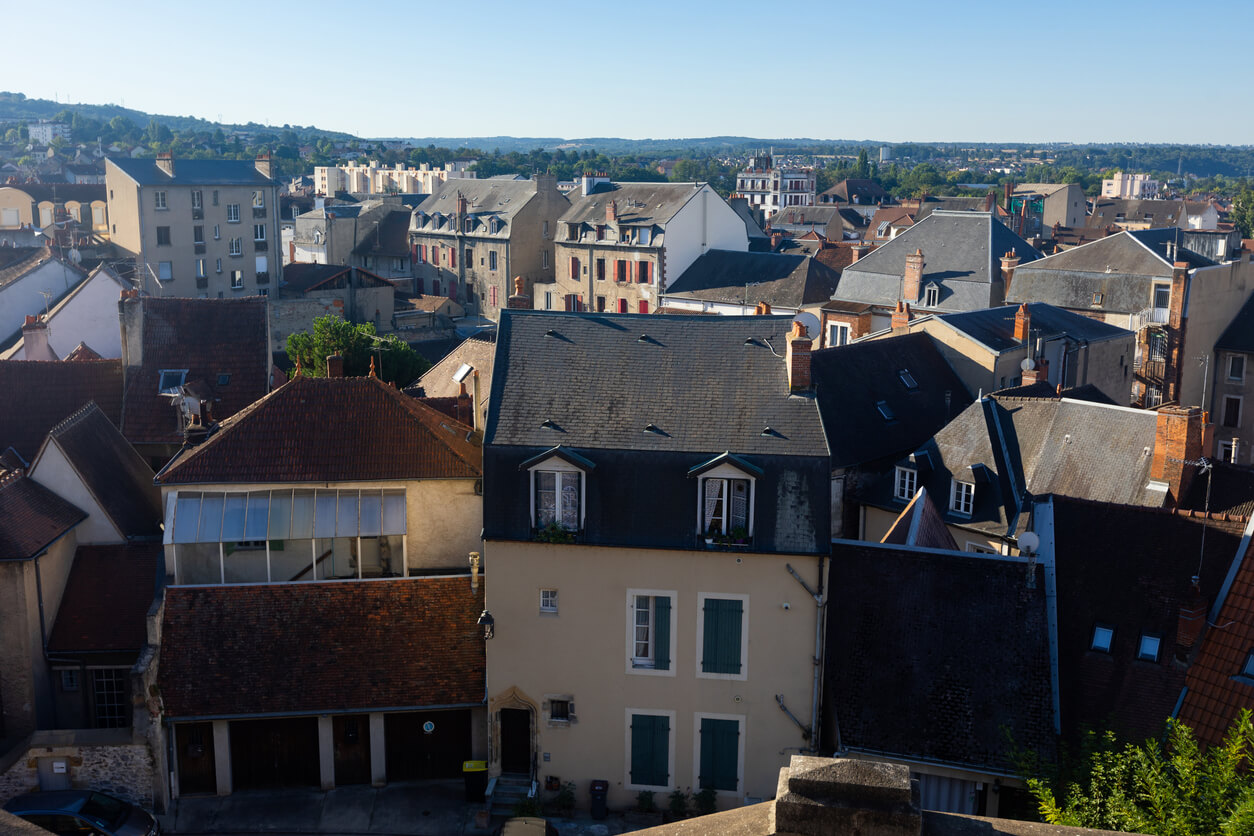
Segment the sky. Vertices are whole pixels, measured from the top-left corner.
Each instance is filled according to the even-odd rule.
[[[793,3],[685,0],[408,2],[380,0],[361,6],[340,2],[127,2],[124,11],[101,14],[99,4],[69,0],[56,6],[81,41],[50,56],[47,37],[7,38],[0,89],[63,102],[114,103],[149,112],[242,123],[309,125],[371,137],[455,137],[476,136],[672,138],[718,136],[906,141],[1104,142],[1254,144],[1254,109],[1242,105],[1245,48],[1236,38],[1254,19],[1254,2],[1221,0],[1194,7],[1172,1],[1011,3],[988,0],[797,0]]]

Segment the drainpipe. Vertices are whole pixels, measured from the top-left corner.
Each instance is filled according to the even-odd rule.
[[[787,569],[813,599],[816,606],[815,648],[813,659],[814,671],[812,697],[812,706],[809,745],[809,752],[816,753],[819,749],[819,718],[824,650],[823,643],[823,631],[826,609],[826,600],[823,592],[824,574],[826,555],[819,555],[819,585],[817,591],[810,586],[790,564],[786,564]]]

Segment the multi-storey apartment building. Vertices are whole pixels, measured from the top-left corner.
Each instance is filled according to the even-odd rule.
[[[265,295],[277,284],[281,268],[278,199],[279,182],[273,179],[269,155],[261,156],[254,162],[231,160],[175,160],[165,152],[152,159],[110,159],[106,161],[106,183],[111,239],[121,252],[135,259],[139,285],[153,295],[216,297]]]
[[[1102,197],[1133,199],[1152,199],[1157,197],[1160,183],[1147,174],[1133,174],[1119,171],[1114,173],[1113,177],[1102,181]]]
[[[792,206],[814,206],[816,197],[815,175],[813,169],[785,169],[776,167],[773,156],[763,155],[750,158],[749,167],[737,175],[736,195],[747,198],[750,206],[761,210],[768,219],[782,208]]]
[[[436,168],[424,163],[415,168],[398,163],[391,167],[383,166],[377,161],[371,161],[365,165],[351,163],[341,166],[320,166],[314,168],[314,181],[316,193],[323,196],[333,196],[340,192],[359,194],[379,194],[402,193],[432,194],[445,181],[457,179],[475,179],[476,173],[468,169],[474,160],[455,160]]]

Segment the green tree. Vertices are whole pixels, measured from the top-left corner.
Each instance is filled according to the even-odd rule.
[[[1042,816],[1048,823],[1168,836],[1243,836],[1254,833],[1254,776],[1249,768],[1254,757],[1254,727],[1249,710],[1243,710],[1229,729],[1222,743],[1203,752],[1189,727],[1169,719],[1165,745],[1151,739],[1139,747],[1128,743],[1120,748],[1113,733],[1092,734],[1090,750],[1080,766],[1081,774],[1065,783],[1063,802],[1058,802],[1054,787],[1040,777],[1028,779],[1028,787],[1039,803]]]
[[[1230,219],[1236,226],[1244,238],[1254,237],[1254,191],[1246,186],[1232,201],[1230,213]]]
[[[314,319],[312,332],[297,332],[288,336],[286,346],[289,359],[300,364],[303,376],[326,377],[326,357],[337,353],[344,358],[344,372],[346,376],[365,376],[369,374],[371,359],[375,361],[377,376],[385,381],[402,386],[408,385],[429,368],[430,364],[403,341],[394,336],[377,337],[373,323],[351,323],[331,314]]]

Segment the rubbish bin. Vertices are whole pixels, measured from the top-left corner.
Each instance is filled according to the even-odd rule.
[[[605,780],[592,780],[590,793],[591,795],[591,815],[594,820],[605,820],[608,814],[607,805],[607,798],[609,786],[609,782]]]
[[[469,803],[483,803],[488,781],[486,761],[478,760],[463,761],[463,770],[465,789],[465,801]]]

